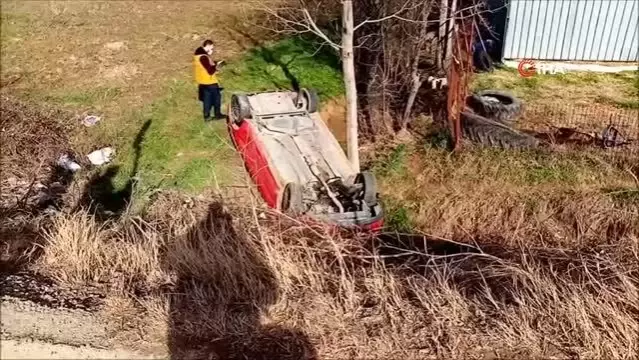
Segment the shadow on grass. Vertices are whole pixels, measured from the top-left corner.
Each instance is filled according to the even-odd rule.
[[[277,279],[260,249],[260,245],[247,236],[241,229],[236,229],[231,216],[217,201],[209,206],[206,217],[186,233],[183,239],[176,242],[177,248],[169,249],[164,256],[163,265],[167,271],[177,275],[176,285],[170,296],[170,328],[167,334],[171,359],[316,359],[317,355],[307,336],[301,331],[273,324],[263,325],[261,319],[263,314],[277,301],[279,290]]]
[[[285,76],[291,84],[291,88],[296,92],[300,92],[300,84],[298,79],[290,72],[289,65],[295,61],[298,56],[297,55],[293,56],[287,63],[282,62],[280,58],[276,56],[275,52],[268,48],[264,47],[261,47],[255,50],[263,60],[270,64],[280,67]],[[265,71],[265,75],[269,75],[267,71]]]
[[[136,183],[137,175],[141,153],[141,145],[148,130],[151,124],[151,120],[147,120],[138,132],[133,144],[134,154],[134,159],[132,169],[125,184],[122,188],[117,189],[113,181],[120,171],[120,167],[116,165],[110,165],[104,170],[93,175],[89,180],[84,189],[81,197],[78,203],[77,207],[86,208],[100,218],[107,218],[120,215],[128,206],[132,197],[134,187]]]
[[[246,59],[254,64],[253,72],[260,72],[261,80],[271,82],[275,88],[282,88],[284,84],[281,77],[271,71],[268,65],[275,65],[282,71],[282,75],[290,85],[291,90],[299,91],[300,87],[310,86],[306,83],[320,83],[326,79],[317,79],[317,70],[313,65],[327,66],[334,71],[341,71],[340,61],[337,53],[327,46],[323,46],[308,38],[301,36],[289,38],[273,43],[266,43],[257,39],[249,33],[242,30],[233,29],[228,31],[229,36],[235,39],[238,44],[246,44],[242,46],[247,53]],[[251,74],[242,74],[242,76],[251,76]]]

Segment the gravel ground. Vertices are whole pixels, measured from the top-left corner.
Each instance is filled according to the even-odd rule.
[[[0,359],[151,359],[164,357],[137,353],[130,350],[118,349],[118,345],[109,334],[107,325],[100,319],[98,311],[102,305],[104,296],[96,289],[85,289],[76,291],[61,289],[48,280],[29,274],[2,274],[0,281],[0,338],[1,345]]]
[[[112,345],[108,339],[106,326],[99,321],[96,315],[83,310],[73,310],[61,308],[49,308],[32,302],[4,296],[0,308],[2,314],[1,323],[1,335],[3,339],[20,339],[24,338],[46,340],[52,340],[56,343],[60,343],[79,346],[86,345],[102,348],[107,348]]]
[[[108,350],[95,348],[88,346],[81,346],[77,347],[63,344],[56,344],[35,340],[0,340],[1,347],[0,354],[0,358],[5,359],[155,359],[160,357],[154,357],[146,356],[124,350]]]

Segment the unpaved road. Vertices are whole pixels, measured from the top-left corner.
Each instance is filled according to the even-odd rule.
[[[3,295],[0,307],[1,319],[0,359],[151,359],[166,358],[166,356],[156,356],[137,353],[132,351],[118,348],[109,337],[107,328],[94,313],[88,311],[75,309],[52,308],[36,304],[30,301]]]
[[[80,346],[80,347],[62,344],[54,344],[42,341],[34,340],[0,340],[0,359],[154,359],[154,357],[146,356],[124,350],[110,350],[100,349],[88,346]]]

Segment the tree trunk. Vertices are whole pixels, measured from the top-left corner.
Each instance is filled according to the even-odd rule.
[[[412,85],[407,102],[403,116],[403,119],[401,128],[402,130],[406,129],[410,121],[410,117],[414,102],[420,89],[422,84],[422,80],[420,76],[419,72],[416,65],[412,72],[411,79],[412,77]]]
[[[354,50],[353,41],[353,34],[354,28],[352,0],[343,0],[343,12],[342,17],[343,21],[342,44],[342,54],[343,78],[345,86],[346,100],[346,115],[347,137],[347,155],[355,171],[360,172],[358,145],[358,121],[357,92],[355,76]]]
[[[446,42],[444,41],[446,34],[446,21],[448,10],[448,0],[441,0],[439,8],[439,23],[438,50],[437,64],[439,69],[442,70],[444,69],[444,65],[445,53],[446,49],[445,46]]]
[[[452,48],[453,36],[455,24],[455,14],[457,10],[457,0],[452,0],[452,4],[448,15],[449,17],[447,38],[446,53],[446,59],[444,63],[445,69],[449,68],[452,55]]]
[[[403,116],[401,127],[402,130],[405,130],[410,122],[412,109],[416,98],[423,82],[422,75],[419,68],[420,64],[422,51],[424,51],[424,45],[428,40],[427,33],[428,27],[427,23],[431,8],[430,3],[429,6],[423,6],[421,17],[422,22],[419,37],[415,44],[416,50],[411,71],[411,81],[412,85],[411,88]]]

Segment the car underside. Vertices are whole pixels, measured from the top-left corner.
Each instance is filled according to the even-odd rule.
[[[265,199],[273,196],[265,192],[278,191],[276,207],[285,212],[301,215],[305,214],[321,220],[345,226],[364,226],[382,221],[382,210],[377,201],[375,179],[372,174],[366,172],[360,173],[355,172],[338,143],[319,115],[316,108],[317,96],[311,93],[279,92],[272,92],[248,95],[233,96],[230,113],[231,134],[247,165],[268,167],[276,181],[278,189],[269,189],[263,186],[260,191]],[[238,144],[239,137],[235,134],[243,127],[251,134],[246,136],[254,143]],[[255,182],[259,184],[261,176],[260,169],[249,169]],[[265,164],[261,165],[249,157],[265,159]]]

